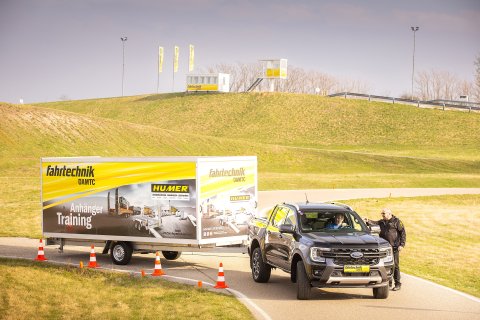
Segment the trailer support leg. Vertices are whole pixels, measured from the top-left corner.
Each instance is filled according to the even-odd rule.
[[[109,240],[108,240],[105,245],[104,250],[103,248],[102,254],[107,254],[109,250],[111,245],[111,241]]]
[[[58,251],[58,253],[63,253],[63,249],[65,241],[62,237],[60,240],[60,245]]]

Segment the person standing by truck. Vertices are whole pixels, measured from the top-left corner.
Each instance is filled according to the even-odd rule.
[[[395,264],[393,277],[395,282],[395,287],[391,290],[396,291],[401,290],[400,272],[400,268],[399,255],[401,250],[405,247],[406,241],[406,233],[404,225],[400,219],[393,215],[392,210],[385,208],[381,210],[382,219],[377,221],[364,218],[364,221],[368,224],[379,225],[380,229],[380,237],[388,241],[393,248],[394,256],[394,260]]]

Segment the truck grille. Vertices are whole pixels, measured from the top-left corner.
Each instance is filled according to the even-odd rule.
[[[327,258],[332,258],[336,265],[375,265],[379,263],[380,258],[386,257],[386,252],[382,252],[377,249],[365,249],[343,248],[338,248],[336,249],[332,249],[332,251],[323,253],[323,256]],[[351,255],[352,252],[359,252],[363,253],[363,257],[359,258],[352,258]]]

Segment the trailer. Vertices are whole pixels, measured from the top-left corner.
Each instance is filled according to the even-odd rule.
[[[128,264],[134,252],[146,253],[161,251],[166,259],[177,259],[183,251],[215,251],[219,252],[244,251],[248,233],[246,222],[253,217],[257,207],[257,158],[252,156],[240,157],[153,157],[131,158],[78,157],[66,158],[41,158],[41,169],[42,231],[48,245],[58,245],[61,252],[65,245],[102,245],[104,254],[109,253],[114,264]],[[235,219],[225,218],[235,212]]]
[[[207,74],[188,74],[186,78],[186,92],[223,92],[225,93],[230,91],[230,75],[223,73],[209,73]]]

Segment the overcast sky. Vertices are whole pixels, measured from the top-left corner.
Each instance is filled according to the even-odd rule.
[[[421,27],[416,34],[415,71],[436,69],[448,71],[465,80],[473,81],[475,55],[480,55],[480,0],[406,0],[398,1],[376,0],[298,1],[276,0],[182,0],[172,1],[148,0],[0,0],[0,101],[18,103],[21,98],[27,103],[58,100],[62,98],[79,99],[120,96],[122,88],[122,36],[128,37],[125,47],[125,95],[155,93],[157,86],[157,62],[158,46],[165,46],[165,62],[160,84],[160,92],[170,92],[172,88],[172,62],[174,45],[180,46],[180,69],[176,75],[175,91],[183,91],[185,87],[185,76],[188,66],[188,44],[195,45],[195,70],[218,63],[254,62],[266,58],[287,58],[290,65],[327,73],[338,78],[356,79],[368,83],[372,94],[399,96],[410,91],[412,66],[413,38],[412,25]]]

